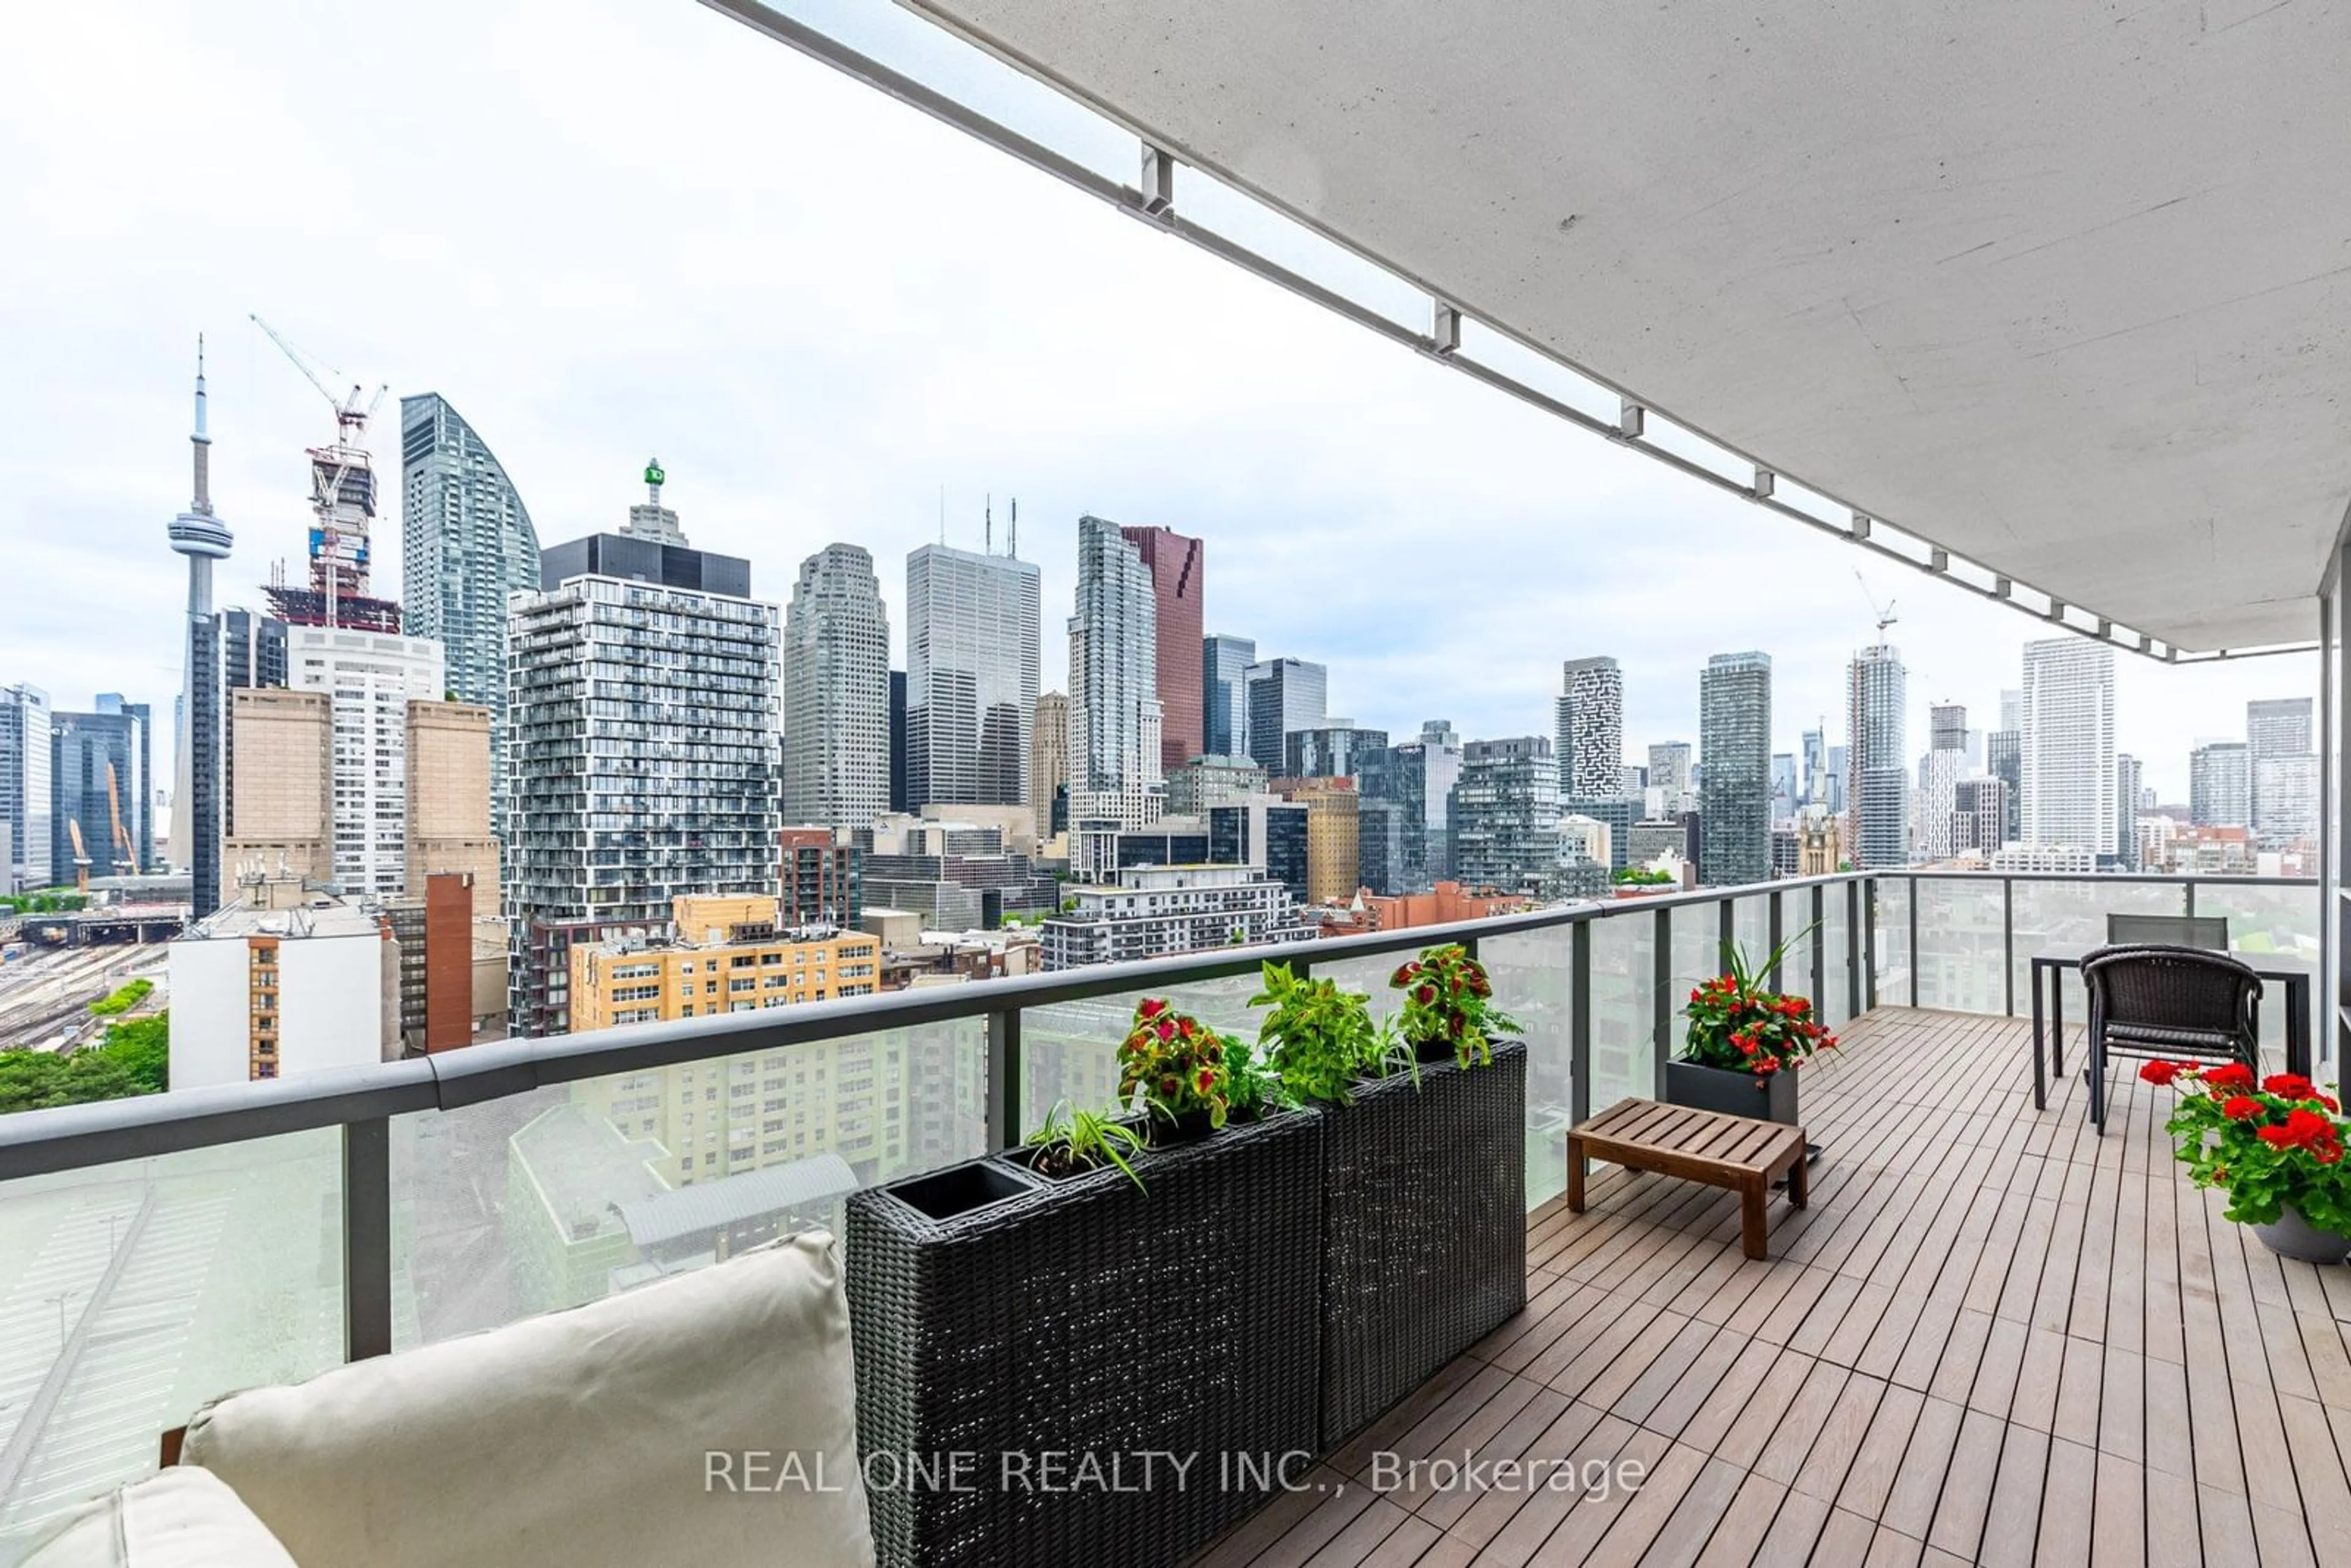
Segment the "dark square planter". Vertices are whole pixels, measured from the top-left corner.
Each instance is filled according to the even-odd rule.
[[[1015,1152],[851,1196],[846,1211],[846,1272],[856,1359],[859,1432],[880,1563],[888,1568],[936,1564],[1176,1564],[1264,1501],[1275,1483],[1229,1473],[1228,1455],[1262,1458],[1316,1450],[1319,1322],[1311,1308],[1318,1284],[1322,1117],[1300,1112],[1134,1156],[1146,1193],[1113,1167],[1057,1180],[1032,1174]],[[906,1476],[905,1456],[971,1456],[959,1477]],[[1165,1461],[1146,1474],[1137,1456],[1156,1452],[1195,1458],[1179,1486]],[[1047,1463],[1070,1490],[1043,1490]],[[1099,1467],[1101,1485],[1084,1483],[1087,1458]]]
[[[1673,1104],[1801,1126],[1799,1112],[1799,1072],[1785,1070],[1765,1077],[1674,1059],[1667,1063],[1666,1100]]]
[[[1356,1086],[1354,1103],[1323,1113],[1322,1448],[1334,1449],[1524,1307],[1526,1297],[1525,1114],[1526,1047],[1516,1043],[1496,1048],[1492,1066],[1422,1065],[1417,1092],[1408,1075]]]

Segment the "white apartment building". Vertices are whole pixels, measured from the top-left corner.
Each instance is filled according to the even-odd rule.
[[[2086,851],[2092,858],[2085,870],[2117,854],[2117,829],[2114,653],[2111,646],[2070,634],[2025,644],[2022,699],[2020,841],[2025,846],[2061,847]]]
[[[298,877],[255,877],[239,887],[239,899],[191,926],[169,946],[168,968],[171,1010],[169,1079],[173,1092],[378,1063],[399,1058],[400,948],[386,920],[371,901],[306,892]]]
[[[1070,890],[1077,908],[1045,922],[1042,930],[1043,963],[1048,972],[1099,964],[1204,951],[1233,945],[1237,932],[1243,946],[1307,939],[1315,932],[1300,922],[1289,890],[1260,869],[1237,866],[1130,868],[1117,885],[1081,887]]]
[[[331,866],[337,886],[345,894],[396,898],[406,891],[406,744],[408,705],[412,700],[438,701],[444,696],[445,651],[434,639],[335,627],[294,625],[287,628],[287,685],[292,690],[322,693],[331,703]]]
[[[2095,852],[2074,846],[2031,844],[2011,844],[1991,852],[1988,868],[1993,872],[2029,873],[2088,873],[2096,870]]]

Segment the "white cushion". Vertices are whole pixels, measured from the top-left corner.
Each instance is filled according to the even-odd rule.
[[[183,1458],[225,1478],[305,1568],[515,1568],[517,1564],[773,1568],[779,1563],[869,1568],[874,1560],[866,1500],[858,1479],[849,1315],[831,1236],[814,1232],[602,1301],[519,1322],[488,1333],[336,1368],[302,1385],[246,1392],[209,1404],[191,1420]],[[732,1490],[713,1476],[759,1476],[768,1490]],[[775,1481],[794,1455],[794,1473],[838,1490]]]
[[[65,1519],[24,1561],[21,1568],[297,1568],[281,1544],[225,1483],[207,1471],[178,1466],[83,1505]]]

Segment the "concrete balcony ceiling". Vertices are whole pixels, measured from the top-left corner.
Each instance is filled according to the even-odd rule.
[[[1458,0],[902,0],[1194,164],[1253,192],[1464,309],[1773,469],[1929,541],[2191,653],[2312,639],[2323,564],[2351,503],[2351,5],[2321,0],[1975,6],[1917,4],[1556,5]]]

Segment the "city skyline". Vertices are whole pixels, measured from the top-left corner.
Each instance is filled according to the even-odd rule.
[[[195,329],[212,331],[217,497],[240,531],[217,602],[257,605],[273,559],[300,569],[318,396],[241,316],[257,306],[319,357],[409,395],[439,391],[484,433],[544,534],[564,537],[618,515],[648,451],[660,451],[702,546],[752,558],[769,582],[831,541],[853,540],[886,564],[939,536],[944,486],[948,543],[978,549],[986,494],[1018,495],[1049,618],[1071,601],[1076,517],[1086,510],[1205,538],[1217,559],[1204,623],[1332,669],[1330,710],[1400,736],[1439,716],[1470,737],[1552,732],[1562,626],[1624,664],[1626,751],[1696,736],[1697,672],[1713,652],[1754,646],[1775,659],[1774,752],[1799,752],[1801,730],[1842,711],[1845,662],[1873,639],[1865,593],[1897,598],[1911,692],[1990,714],[2034,630],[2014,614],[1798,529],[1756,529],[1751,509],[1355,332],[783,52],[744,48],[738,26],[693,10],[647,16],[607,0],[562,13],[563,72],[532,69],[537,89],[632,111],[585,113],[565,159],[549,162],[500,109],[460,102],[424,133],[409,133],[393,80],[432,73],[433,42],[474,18],[426,0],[413,28],[380,38],[349,17],[290,24],[274,5],[142,19],[126,55],[103,5],[41,19],[51,69],[0,113],[27,152],[16,173],[59,218],[36,287],[0,291],[0,314],[22,367],[0,403],[30,463],[4,529],[26,582],[109,581],[110,620],[168,628],[184,600],[184,571],[155,549],[156,521],[184,503],[185,357]],[[299,215],[256,198],[322,168],[290,84],[362,37],[386,68],[360,92],[350,180],[383,190],[433,184],[452,148],[480,157],[483,174],[429,216],[385,209],[383,238],[337,280],[314,265]],[[2244,700],[2315,692],[2314,657],[2187,670],[2118,660],[2116,747],[2140,757],[2161,798],[2183,800],[2195,741],[2240,732]],[[54,591],[29,595],[8,674],[75,702],[111,689],[167,713],[181,674],[175,643],[93,625],[86,605]],[[671,251],[780,254],[828,319],[696,298]],[[218,209],[193,204],[172,172],[116,156],[126,138],[164,140],[201,111],[219,165],[253,172]],[[675,246],[649,253],[601,193],[645,185],[653,167]],[[120,224],[150,208],[187,225],[192,244],[164,251],[114,243]],[[486,67],[527,53],[542,24],[527,6],[478,42]],[[884,570],[894,667],[904,668],[905,603]],[[1659,615],[1659,583],[1698,592],[1705,616]],[[946,189],[920,213],[871,193],[937,182]],[[375,592],[407,593],[385,538],[383,497]],[[1160,331],[1126,331],[1137,289],[1161,300]],[[1067,690],[1059,636],[1046,635],[1040,685]],[[1033,235],[1016,263],[980,237],[1010,225]],[[846,221],[869,226],[872,243],[841,250],[823,238]],[[98,383],[105,414],[42,389]],[[389,419],[377,427],[379,476],[396,471]],[[62,135],[113,99],[104,135]],[[777,159],[759,150],[817,142],[825,159]],[[659,332],[619,329],[650,302]],[[451,245],[459,227],[496,243]]]

